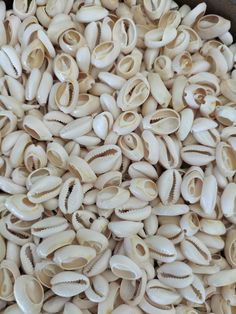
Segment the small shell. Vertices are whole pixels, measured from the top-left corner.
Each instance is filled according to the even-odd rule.
[[[121,46],[121,51],[122,53],[127,54],[131,52],[135,47],[137,40],[137,35],[136,26],[133,21],[132,19],[120,17],[122,18],[118,19],[114,25],[113,30],[113,40],[120,42]]]
[[[97,136],[102,139],[105,140],[108,134],[112,127],[113,123],[113,117],[111,113],[106,111],[97,115],[93,120],[93,129]]]
[[[68,223],[66,219],[62,217],[56,216],[52,216],[54,217],[48,217],[41,220],[35,223],[31,226],[31,233],[35,236],[41,238],[46,238],[55,234],[58,233],[62,232],[67,229],[68,225]]]
[[[51,134],[55,136],[59,136],[60,132],[61,129],[67,124],[73,120],[74,119],[70,116],[60,111],[51,111],[44,115],[43,120],[44,123],[47,127]]]
[[[25,312],[32,313],[39,313],[43,304],[44,296],[44,292],[42,287],[40,283],[37,279],[30,275],[21,275],[15,280],[14,289],[14,293],[16,301],[21,310]]]
[[[54,254],[53,261],[63,269],[66,270],[75,270],[80,269],[84,267],[95,258],[96,254],[96,250],[90,247],[77,245],[69,245],[61,248],[57,250]]]
[[[129,187],[132,194],[139,199],[143,201],[150,201],[154,200],[157,196],[158,194],[156,185],[152,180],[144,178],[135,178],[137,179],[132,179],[130,183],[130,187]]]
[[[181,217],[181,218],[179,223],[181,228],[187,236],[192,236],[198,232],[200,228],[200,223],[197,214],[193,213],[195,212],[190,212],[185,214]]]
[[[209,175],[204,178],[202,188],[200,200],[200,204],[202,208],[206,214],[211,215],[214,211],[216,205],[217,195],[217,183],[216,179],[214,175]]]
[[[59,110],[60,110],[65,113],[72,113],[76,106],[78,100],[79,92],[79,85],[77,81],[75,80],[64,80],[63,82],[59,83],[59,82],[54,85],[55,90],[54,93],[54,99],[55,103]]]
[[[145,243],[143,239],[136,235],[135,235],[125,238],[123,244],[126,255],[133,261],[138,265],[144,265],[148,260],[150,258],[149,251],[147,244]]]
[[[182,215],[188,212],[189,212],[189,206],[185,204],[174,204],[164,205],[160,202],[157,206],[153,207],[153,214],[159,215],[162,216],[177,216]]]
[[[135,48],[131,54],[123,57],[119,60],[117,64],[116,71],[117,75],[118,75],[125,79],[130,79],[140,71],[141,64],[142,60],[142,54],[139,50]]]
[[[175,249],[174,244],[168,239],[164,237],[159,235],[154,235],[156,236],[148,237],[145,241],[149,249],[151,258],[155,259],[159,262],[168,263],[174,262],[175,261],[177,257],[177,253]]]
[[[55,197],[59,194],[61,186],[62,180],[61,178],[54,176],[49,176],[47,177],[43,177],[39,179],[34,183],[32,185],[28,193],[27,194],[29,201],[36,204],[44,202]]]
[[[177,131],[180,125],[180,119],[179,115],[176,111],[172,109],[167,108],[165,109],[160,109],[144,117],[142,122],[143,124],[143,128],[146,129],[151,130],[154,134],[161,135],[166,135],[171,134]]]
[[[46,126],[40,119],[35,116],[31,115],[26,115],[23,122],[23,127],[24,129],[30,136],[39,141],[48,141],[52,140],[52,135]]]
[[[180,296],[178,292],[173,288],[167,286],[162,283],[159,280],[155,279],[151,279],[147,284],[146,288],[146,292],[148,296],[152,301],[157,303],[161,305],[168,305],[172,304],[176,302],[180,299]]]
[[[171,203],[173,204],[177,202],[180,196],[180,191],[182,179],[180,173],[176,170],[170,169],[165,171],[164,171],[160,177],[159,177],[157,185],[160,199],[164,205]]]
[[[79,71],[75,60],[69,54],[63,53],[61,54],[57,54],[55,58],[54,59],[53,68],[55,76],[62,82],[66,80],[73,80],[71,81],[77,80],[79,73]]]
[[[232,229],[227,232],[226,237],[224,250],[225,256],[227,260],[228,263],[233,267],[235,267],[236,263],[235,253],[236,235],[236,230],[234,229]]]
[[[86,48],[82,46],[85,44],[85,40],[81,33],[76,30],[72,29],[69,29],[64,32],[64,34],[63,32],[59,38],[59,45],[60,47],[64,52],[69,54],[75,57],[75,55],[77,60],[78,50],[81,48]]]
[[[200,200],[200,199],[202,188],[204,178],[204,174],[200,167],[191,167],[186,173],[183,178],[183,180],[181,186],[181,193],[184,199],[192,204],[195,203]]]
[[[149,48],[155,48],[153,49],[164,47],[175,39],[177,35],[177,29],[171,26],[167,26],[166,28],[157,28],[149,31],[145,34],[144,38],[145,46]]]
[[[88,289],[89,285],[90,285],[89,280],[86,276],[72,271],[64,271],[55,275],[51,280],[51,286],[52,284],[51,290],[57,295],[64,297],[71,297],[79,294]]]
[[[118,238],[124,238],[135,235],[140,232],[144,225],[142,224],[144,223],[133,221],[127,221],[124,220],[120,221],[113,221],[108,224],[108,227],[111,232]]]
[[[51,261],[50,260],[46,260],[38,263],[35,265],[35,275],[42,285],[48,288],[51,288],[51,286],[50,282],[52,277],[56,274],[62,271],[62,269]]]
[[[66,168],[68,159],[68,155],[66,151],[63,146],[56,142],[49,142],[47,146],[47,157],[50,162],[51,163],[55,166],[63,169]]]
[[[31,203],[25,194],[16,194],[7,198],[7,199],[5,203],[6,208],[14,215],[20,219],[24,221],[32,221],[36,219],[40,218],[44,210],[43,206],[41,204],[37,204]]]
[[[122,176],[121,172],[117,171],[110,171],[108,172],[103,174],[99,176],[94,184],[95,188],[101,190],[106,187],[111,186],[120,186],[120,185],[122,181]]]
[[[236,172],[236,157],[234,149],[228,144],[224,142],[221,142],[217,145],[216,150],[216,162],[217,166],[222,174],[227,177],[232,177]]]
[[[158,278],[162,283],[174,288],[184,288],[188,286],[193,282],[194,278],[192,273],[192,269],[186,264],[183,262],[176,261],[178,262],[174,262],[160,266],[157,270],[157,274]]]
[[[111,170],[116,170],[117,164],[120,163],[121,153],[121,151],[119,147],[115,145],[104,145],[101,147],[95,148],[88,153],[85,157],[85,160],[96,174],[101,174]]]
[[[206,246],[205,247],[204,243],[197,238],[193,236],[191,237],[186,237],[181,243],[181,250],[185,257],[186,258],[190,261],[197,264],[202,265],[209,265],[209,264],[211,260],[211,256],[210,252]]]
[[[221,87],[222,94],[227,98],[233,102],[235,102],[236,100],[236,93],[235,86],[236,80],[232,79],[227,79],[229,80],[223,80],[220,87]]]
[[[144,156],[144,148],[143,143],[140,136],[136,133],[133,132],[125,135],[121,135],[118,140],[118,144],[124,156],[125,156],[131,160],[134,161],[140,161]]]
[[[103,42],[96,46],[92,52],[91,57],[91,64],[95,66],[96,68],[101,69],[109,66],[113,64],[113,63],[117,58],[120,52],[120,43],[117,41],[106,41],[108,42]]]
[[[97,303],[103,302],[106,298],[109,292],[109,285],[107,280],[101,275],[98,275],[91,279],[92,280],[92,284],[91,285],[85,292],[86,297],[91,301]]]
[[[71,214],[77,210],[79,209],[82,204],[83,198],[84,196],[81,184],[80,183],[79,179],[73,178],[69,178],[64,182],[62,186],[59,194],[58,205],[63,214]]]
[[[104,7],[95,5],[90,5],[92,6],[83,6],[77,11],[76,15],[76,19],[81,23],[87,23],[94,22],[100,20],[104,18],[108,15],[108,9],[107,11]]]
[[[226,233],[226,228],[224,224],[221,220],[214,220],[210,219],[202,218],[200,222],[200,230],[208,234],[213,235],[222,235]]]
[[[130,194],[128,190],[115,186],[110,186],[103,189],[97,193],[96,200],[96,204],[99,208],[107,210],[112,209],[114,209],[123,205],[127,202],[130,196]]]
[[[68,161],[68,169],[73,176],[78,178],[82,183],[93,183],[95,182],[97,178],[91,166],[83,159],[74,155],[71,155]]]
[[[112,250],[108,249],[103,252],[103,253],[99,255],[94,259],[84,268],[83,272],[86,276],[91,277],[95,276],[104,272],[108,267],[110,258],[111,258],[111,251]]]
[[[116,120],[113,126],[113,131],[117,133],[119,135],[125,135],[130,133],[134,131],[139,125],[141,121],[141,117],[137,112],[133,111],[126,111],[122,113],[121,113],[117,119]]]
[[[39,39],[35,38],[22,52],[21,57],[21,61],[23,69],[27,72],[32,72],[30,71],[34,68],[41,68],[41,65],[42,67],[45,56],[45,52],[44,47],[42,43]]]
[[[108,247],[108,241],[106,237],[103,234],[93,230],[92,229],[80,228],[77,232],[76,237],[79,244],[83,246],[88,246],[95,249],[97,253],[98,255]]]
[[[174,224],[165,224],[161,226],[158,229],[157,233],[162,236],[170,240],[173,244],[177,244],[181,242],[184,238],[184,233],[179,226],[178,226]]]
[[[206,146],[198,145],[190,145],[183,147],[181,150],[181,156],[183,160],[184,161],[189,164],[192,165],[197,166],[201,166],[206,165],[215,160],[215,149]]]
[[[25,193],[26,191],[25,187],[22,186],[14,183],[12,180],[6,177],[0,176],[0,189],[5,192],[9,194],[18,194]]]
[[[30,144],[32,145],[28,145],[24,152],[24,164],[26,168],[29,172],[45,167],[47,163],[47,157],[44,149],[39,145],[38,145]]]
[[[0,296],[1,300],[8,301],[13,301],[14,299],[14,294],[13,287],[15,283],[15,280],[21,275],[17,266],[13,261],[9,260],[3,260],[0,265],[0,275],[2,287],[5,287],[5,289],[1,289],[0,294]]]
[[[236,277],[236,269],[226,269],[228,270],[223,270],[216,273],[208,276],[207,279],[207,283],[212,286],[217,287],[221,287],[230,285],[234,283],[235,283]]]
[[[148,130],[144,130],[142,133],[142,138],[144,146],[144,159],[148,161],[149,163],[153,165],[157,164],[159,157],[160,152],[159,149],[159,144],[156,138],[152,132],[153,131]]]
[[[157,73],[149,73],[148,76],[148,81],[150,85],[150,88],[151,94],[153,97],[162,108],[168,107],[169,104],[171,100],[171,95],[167,88],[166,87],[159,74]],[[157,90],[156,86],[160,86],[159,87]],[[178,116],[177,112],[176,115]]]
[[[124,111],[131,110],[136,108],[140,106],[145,102],[149,95],[150,91],[150,87],[148,82],[146,78],[140,74],[138,74],[133,77],[124,83],[124,84],[118,94],[117,101],[117,105]]]
[[[135,280],[139,279],[142,275],[141,270],[137,264],[135,263],[129,258],[125,256],[121,255],[113,255],[110,260],[110,266],[112,271],[117,277],[128,280]]]
[[[4,72],[8,75],[16,79],[20,77],[22,73],[22,67],[18,56],[15,49],[13,47],[6,45],[7,46],[2,46],[0,52],[0,65]]]
[[[75,237],[75,232],[72,230],[68,230],[66,231],[61,232],[58,234],[54,234],[44,239],[37,247],[37,253],[40,257],[45,258],[58,249],[64,246],[71,244]]]
[[[196,276],[194,276],[193,282],[188,287],[184,288],[178,290],[183,297],[187,300],[194,303],[201,304],[205,302],[206,294],[205,289],[201,280]]]
[[[40,262],[40,259],[36,253],[36,247],[37,247],[34,243],[30,243],[30,242],[21,247],[20,254],[21,266],[23,269],[25,274],[32,275],[34,275],[35,270],[35,266],[37,262]]]

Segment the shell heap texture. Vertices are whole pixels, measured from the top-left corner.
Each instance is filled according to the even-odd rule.
[[[236,314],[236,56],[236,45],[230,32],[231,22],[223,17],[213,14],[206,14],[207,5],[201,2],[194,8],[184,5],[180,7],[172,0],[14,0],[12,10],[6,10],[5,1],[0,1],[0,314]]]

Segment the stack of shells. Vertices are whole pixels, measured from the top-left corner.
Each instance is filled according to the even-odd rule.
[[[12,10],[6,11],[4,2],[0,0],[0,190],[0,314],[46,314],[50,313],[71,314],[195,314],[199,313],[230,314],[236,311],[236,72],[236,48],[230,30],[230,21],[214,14],[206,15],[206,3],[201,3],[192,10],[187,4],[180,7],[172,0],[14,0]]]

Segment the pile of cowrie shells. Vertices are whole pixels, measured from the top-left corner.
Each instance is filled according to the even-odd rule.
[[[206,13],[207,5],[201,2],[194,8],[184,5],[180,7],[172,0],[14,0],[12,10],[6,10],[5,3],[0,0],[0,247],[0,314],[206,314],[236,314],[236,45],[230,32],[230,21],[220,16]]]

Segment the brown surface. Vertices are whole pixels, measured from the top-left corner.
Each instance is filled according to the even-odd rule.
[[[232,24],[232,32],[234,35],[235,40],[236,38],[236,0],[205,0],[208,6],[208,12],[210,13],[214,13],[219,14],[231,20]],[[200,1],[198,0],[174,0],[181,5],[182,4],[187,4],[193,7],[200,3]],[[7,4],[8,8],[10,8],[12,4],[13,0],[4,0]]]

